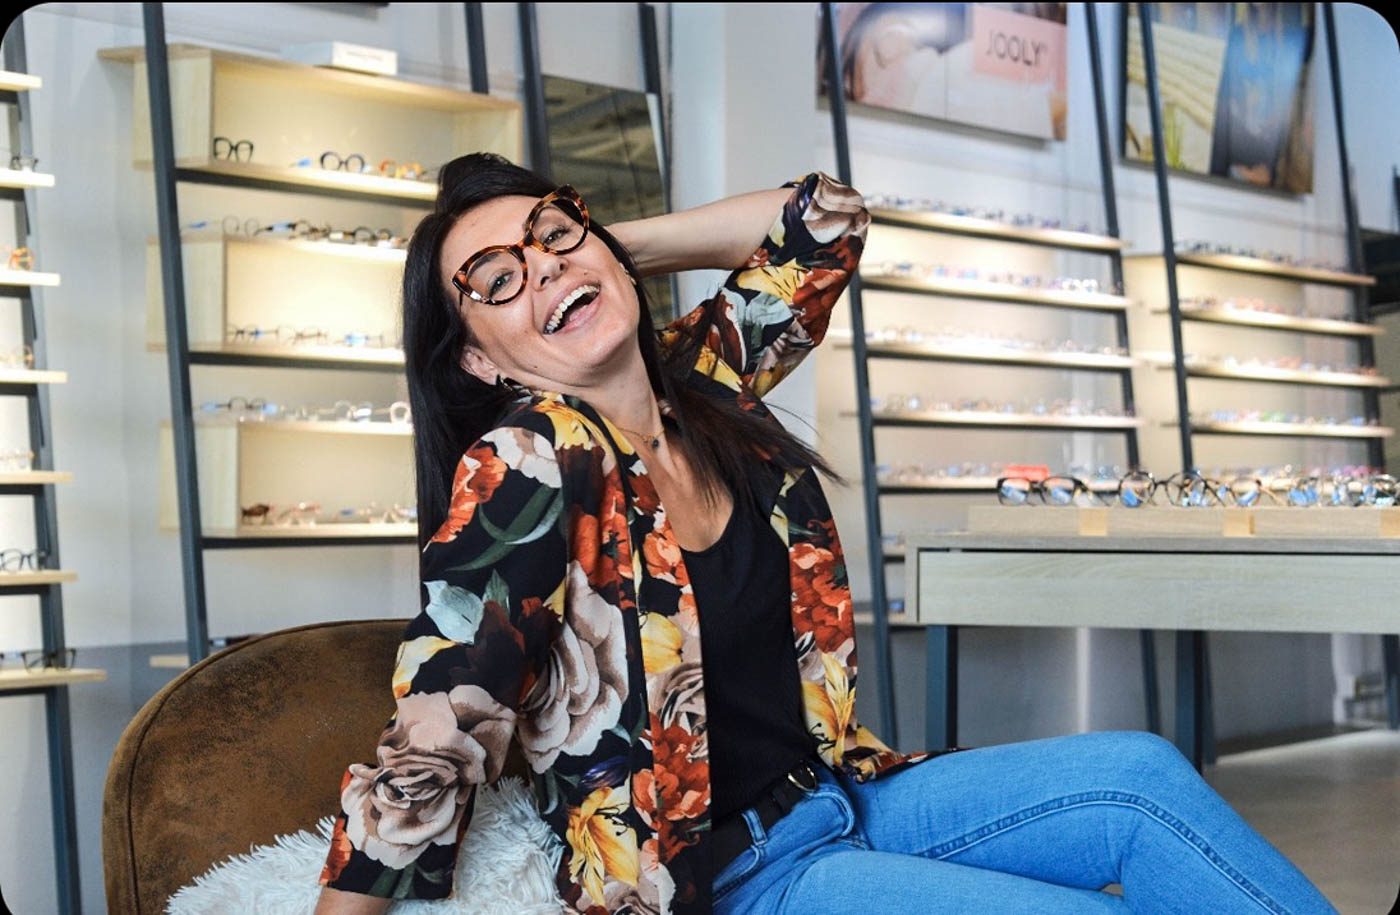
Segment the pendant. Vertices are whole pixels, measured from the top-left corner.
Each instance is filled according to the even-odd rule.
[[[650,441],[650,445],[653,451],[659,450],[660,437],[653,437]]]

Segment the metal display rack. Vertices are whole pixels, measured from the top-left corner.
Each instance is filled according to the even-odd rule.
[[[0,495],[31,495],[34,513],[36,550],[46,554],[50,568],[0,574],[0,596],[38,596],[43,650],[60,659],[66,650],[61,584],[77,580],[74,572],[60,569],[55,485],[72,481],[72,474],[55,470],[48,386],[66,382],[66,373],[48,369],[42,290],[59,286],[59,275],[7,269],[0,278],[0,295],[20,301],[23,344],[33,351],[33,367],[0,371],[0,395],[22,396],[27,404],[30,450],[34,453],[30,470],[0,472]],[[44,696],[58,908],[65,915],[81,912],[70,709],[68,687],[77,683],[106,681],[106,671],[53,665],[34,670],[0,670],[0,696]],[[9,144],[16,154],[33,152],[33,127],[29,92],[41,88],[41,80],[28,74],[23,21],[17,18],[7,33],[4,49],[4,72],[0,72],[0,102],[9,106]],[[16,245],[31,246],[37,238],[37,197],[40,190],[54,186],[54,176],[33,171],[0,169],[0,196],[15,203]]]
[[[1194,468],[1193,437],[1197,435],[1284,436],[1366,440],[1369,465],[1383,465],[1382,439],[1395,431],[1379,426],[1379,390],[1390,382],[1369,375],[1253,369],[1230,370],[1187,360],[1183,347],[1183,322],[1204,321],[1295,332],[1338,336],[1355,340],[1361,367],[1374,367],[1373,338],[1382,331],[1373,325],[1367,290],[1377,281],[1365,273],[1347,150],[1332,3],[1322,4],[1347,232],[1349,271],[1287,265],[1263,258],[1226,254],[1177,251],[1173,230],[1157,62],[1152,36],[1151,4],[1139,3],[1137,7],[1152,135],[1152,149],[1162,231],[1164,263],[1178,420],[1176,424],[1183,468]],[[1302,385],[1330,385],[1360,390],[1367,425],[1330,425],[1264,422],[1198,422],[1191,419],[1187,381],[1192,377]],[[1352,320],[1346,321],[1181,305],[1177,272],[1180,266],[1242,273],[1292,282],[1343,287],[1352,292]],[[1212,761],[1208,661],[1204,632],[1177,632],[1177,746],[1199,767],[1202,761]],[[1390,726],[1400,726],[1400,636],[1384,635],[1383,639]],[[1122,28],[1125,59],[1128,28]]]
[[[890,291],[1068,309],[1086,309],[1113,316],[1117,347],[1129,352],[1127,310],[1132,301],[1119,294],[1037,289],[949,277],[922,279],[868,275],[853,278],[848,288],[851,313],[850,342],[855,364],[857,412],[860,432],[862,474],[871,584],[871,614],[876,640],[881,727],[890,741],[897,741],[893,700],[886,567],[906,560],[903,553],[883,548],[880,497],[996,491],[992,478],[952,480],[928,484],[887,484],[877,479],[874,429],[883,426],[912,426],[1013,429],[1051,432],[1086,431],[1124,436],[1129,467],[1140,466],[1138,432],[1144,421],[1135,416],[1131,357],[1096,354],[1016,352],[990,354],[954,346],[868,343],[864,332],[863,290]],[[1120,380],[1124,417],[1057,416],[941,411],[875,414],[871,407],[868,362],[874,358],[1003,365],[1116,374]],[[1124,241],[1120,237],[1097,25],[1091,6],[1085,12],[1095,106],[1098,155],[1107,230],[1104,234],[1015,226],[988,219],[942,213],[873,209],[871,222],[928,232],[1103,255],[1109,259],[1113,289],[1122,289]],[[825,80],[832,119],[839,179],[852,183],[845,102],[839,67],[840,56],[832,4],[822,3],[822,37],[827,49]],[[929,683],[942,682],[942,671],[956,670],[956,626],[920,626],[925,629]],[[1154,731],[1161,730],[1153,632],[1140,632],[1145,686],[1147,727]],[[945,703],[928,698],[925,741],[931,747],[954,746],[957,720],[944,716]]]
[[[179,528],[186,617],[187,662],[193,664],[209,654],[210,644],[204,576],[204,552],[211,549],[416,544],[416,526],[401,524],[358,525],[356,531],[312,527],[283,532],[243,528],[233,531],[206,531],[201,518],[190,378],[192,365],[250,365],[287,368],[403,373],[403,356],[326,347],[320,353],[302,347],[244,346],[191,347],[188,332],[182,247],[176,190],[179,183],[279,191],[373,203],[386,203],[430,209],[437,192],[434,184],[317,169],[289,168],[212,160],[193,165],[175,159],[176,125],[173,120],[170,51],[167,44],[161,3],[144,3],[144,63],[149,92],[152,163],[156,190],[159,244]],[[487,89],[481,4],[466,3],[465,11],[472,93],[485,97]],[[356,81],[356,88],[373,94],[382,86],[406,93],[419,93],[431,104],[441,104],[431,96],[449,91],[382,78],[348,75],[335,78]],[[133,55],[103,53],[110,58],[136,60]],[[258,59],[257,65],[280,66],[280,61]]]

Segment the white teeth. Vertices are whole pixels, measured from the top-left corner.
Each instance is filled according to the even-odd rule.
[[[561,301],[545,326],[544,333],[549,334],[556,332],[565,314],[571,305],[575,303],[581,296],[589,294],[597,295],[600,291],[598,287],[593,285],[583,285],[574,290]]]

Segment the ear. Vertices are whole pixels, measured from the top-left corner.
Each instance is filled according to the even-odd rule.
[[[495,364],[482,352],[474,346],[465,344],[461,357],[460,364],[463,369],[488,385],[495,385],[501,373]]]

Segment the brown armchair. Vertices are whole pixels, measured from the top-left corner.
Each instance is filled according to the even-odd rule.
[[[406,620],[375,620],[310,625],[267,634],[220,651],[184,672],[152,698],[128,725],[115,750],[106,781],[103,810],[103,853],[108,910],[125,915],[159,915],[169,896],[226,857],[272,841],[275,836],[310,828],[321,818],[337,811],[342,774],[350,761],[372,762],[379,735],[395,708],[389,682]],[[523,763],[513,753],[505,772],[522,774]]]

